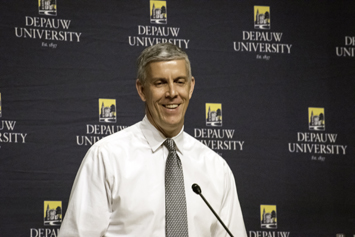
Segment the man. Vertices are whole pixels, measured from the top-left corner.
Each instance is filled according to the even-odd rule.
[[[192,191],[191,186],[195,183],[199,184],[205,197],[235,237],[247,237],[246,233],[233,175],[226,162],[213,151],[183,131],[184,117],[195,86],[195,80],[191,75],[190,63],[186,54],[173,44],[158,44],[145,49],[138,59],[138,77],[136,85],[139,96],[145,103],[146,116],[141,122],[103,139],[93,145],[85,156],[74,183],[67,211],[60,232],[59,237],[76,236],[106,236],[159,237],[166,236],[187,237],[229,236],[228,234],[200,197]]]

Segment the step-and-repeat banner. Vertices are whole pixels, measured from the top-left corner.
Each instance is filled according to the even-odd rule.
[[[355,235],[355,127],[355,29],[354,25],[355,5],[353,1],[325,1],[287,2],[278,0],[262,1],[164,1],[142,0],[122,1],[14,0],[1,3],[0,86],[0,236],[56,237],[66,211],[72,184],[81,161],[89,147],[103,137],[121,130],[141,120],[144,115],[144,106],[135,89],[136,69],[135,60],[145,47],[161,42],[170,42],[179,46],[189,54],[196,86],[186,117],[185,131],[224,157],[234,172],[248,237],[351,237]]]

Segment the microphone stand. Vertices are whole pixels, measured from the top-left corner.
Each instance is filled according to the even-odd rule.
[[[225,225],[222,220],[221,220],[217,214],[213,209],[205,198],[202,194],[202,193],[201,189],[199,185],[195,183],[195,184],[192,185],[192,188],[195,193],[201,196],[201,197],[206,204],[210,209],[215,216],[222,225],[226,231],[227,231],[230,236],[233,237],[232,233],[229,230]]]

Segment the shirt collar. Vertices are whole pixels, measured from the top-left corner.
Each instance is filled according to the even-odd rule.
[[[143,134],[152,150],[152,152],[155,152],[162,144],[167,138],[158,130],[150,123],[149,119],[145,116],[142,121],[141,125],[141,129]],[[174,137],[170,138],[174,140],[178,151],[182,154],[183,140],[183,133],[184,125],[179,133],[179,134]]]

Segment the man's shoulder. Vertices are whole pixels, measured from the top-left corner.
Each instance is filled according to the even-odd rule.
[[[209,147],[204,146],[202,143],[192,136],[186,132],[185,131],[183,132],[184,138],[184,143],[190,146],[199,146],[197,147],[204,149]]]
[[[185,145],[188,149],[194,151],[195,153],[197,152],[201,154],[208,155],[209,157],[213,157],[215,158],[225,160],[220,156],[213,150],[189,134],[185,132],[184,133],[184,141]]]
[[[140,123],[142,122],[137,122],[137,123],[117,132],[107,136],[101,139],[92,146],[97,148],[99,147],[103,147],[111,145],[123,145],[128,143],[131,139],[138,138],[143,135],[142,134],[140,128]]]
[[[211,167],[215,167],[217,169],[215,170],[224,171],[229,168],[229,167],[225,159],[209,147],[198,140],[187,133],[184,132],[184,154],[190,159],[197,161],[197,164],[203,164]]]

